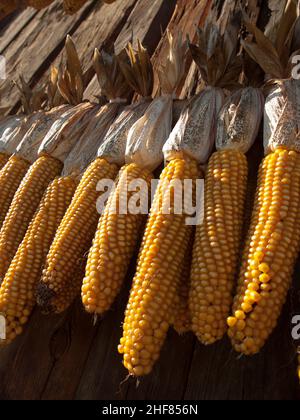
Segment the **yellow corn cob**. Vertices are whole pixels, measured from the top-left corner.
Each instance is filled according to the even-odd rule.
[[[69,14],[73,14],[80,10],[83,5],[88,1],[86,0],[64,0],[64,2],[63,4],[65,12]]]
[[[76,183],[72,177],[62,177],[56,179],[49,185],[23,240],[18,249],[6,274],[0,289],[0,313],[4,314],[7,320],[7,337],[5,344],[10,343],[16,336],[22,332],[24,326],[28,319],[35,304],[35,287],[41,276],[43,265],[56,231],[70,203],[76,187]]]
[[[58,313],[64,311],[72,302],[80,290],[81,283],[84,276],[84,271],[85,256],[89,249],[96,230],[97,224],[99,217],[96,206],[97,199],[99,195],[97,191],[97,184],[102,179],[113,179],[116,177],[118,170],[117,166],[109,163],[103,159],[98,158],[88,167],[81,180],[70,205],[57,231],[49,252],[42,278],[37,290],[37,299],[39,304],[44,312],[54,312]]]
[[[54,0],[27,0],[28,6],[30,6],[36,9],[42,9],[49,6]]]
[[[9,159],[9,156],[4,153],[0,153],[0,170],[5,166]]]
[[[120,343],[119,352],[123,354],[123,363],[130,373],[136,376],[142,376],[150,373],[154,364],[158,357],[169,327],[172,322],[172,312],[176,297],[176,291],[178,287],[178,272],[182,265],[185,253],[186,233],[192,227],[186,225],[186,218],[184,214],[174,214],[174,190],[170,182],[175,180],[194,179],[198,178],[198,166],[195,160],[173,159],[166,167],[162,173],[146,228],[138,262],[137,271],[134,278],[129,300],[125,314],[125,320],[123,326],[123,336]],[[164,209],[169,198],[170,200],[170,214],[164,214]]]
[[[117,188],[113,191],[105,208],[104,214],[100,218],[96,234],[88,258],[85,277],[82,288],[82,302],[88,312],[98,314],[102,314],[110,308],[121,288],[131,260],[137,245],[140,234],[146,220],[146,215],[140,214],[120,214],[119,208],[120,196],[124,204],[127,193],[127,204],[135,192],[129,192],[128,187],[132,181],[139,179],[147,182],[149,192],[150,190],[152,176],[148,170],[142,169],[135,164],[124,165],[120,172]]]
[[[23,178],[30,167],[30,163],[22,158],[17,156],[11,156],[6,164],[0,172],[0,230],[2,226],[14,196]]]
[[[61,171],[63,166],[60,161],[49,156],[41,156],[33,163],[21,183],[13,199],[0,232],[0,281],[2,281],[9,266],[25,234],[44,193],[48,185]]]
[[[230,312],[232,301],[232,295],[241,242],[241,234],[243,223],[243,215],[245,196],[247,185],[247,160],[243,153],[233,150],[217,151],[209,161],[205,185],[205,210],[204,223],[197,227],[193,253],[193,258],[191,274],[191,288],[189,302],[192,321],[192,330],[203,344],[211,344],[223,337],[227,330],[226,319]]]
[[[187,238],[188,243],[186,247],[186,251],[182,267],[180,271],[180,275],[178,287],[176,295],[176,301],[174,307],[173,315],[174,319],[173,322],[173,326],[175,330],[178,334],[183,334],[189,332],[191,329],[191,319],[189,307],[190,276],[192,260],[192,253],[194,238],[194,234],[191,234],[190,230],[187,230]]]
[[[247,241],[239,281],[238,291],[234,300],[233,311],[233,316],[228,318],[229,332],[233,346],[239,352],[249,355],[257,353],[262,347],[276,325],[290,285],[294,265],[299,251],[300,239],[300,221],[299,217],[300,195],[300,154],[279,148],[264,159],[261,169],[256,200],[249,237]]]

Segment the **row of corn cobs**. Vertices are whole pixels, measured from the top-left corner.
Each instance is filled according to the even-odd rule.
[[[169,327],[173,324],[179,332],[193,331],[203,344],[211,344],[222,338],[227,331],[235,350],[246,355],[255,354],[261,349],[274,328],[290,287],[293,269],[300,247],[300,151],[297,138],[299,81],[289,78],[290,55],[280,54],[287,41],[280,32],[275,45],[245,17],[246,28],[254,39],[241,39],[246,60],[255,59],[270,80],[265,106],[264,131],[266,157],[261,164],[251,223],[245,243],[238,283],[235,287],[242,237],[247,185],[247,153],[257,136],[263,109],[264,95],[242,66],[245,58],[239,53],[239,27],[234,20],[225,35],[221,35],[215,25],[209,24],[199,32],[198,45],[189,44],[189,49],[201,72],[204,88],[184,106],[176,124],[174,96],[184,74],[187,45],[179,36],[176,43],[169,33],[169,54],[157,72],[162,95],[150,101],[154,80],[151,62],[145,49],[139,44],[137,53],[129,46],[124,57],[113,58],[95,51],[94,61],[99,83],[109,102],[101,106],[81,103],[84,89],[81,66],[71,39],[67,39],[66,48],[69,61],[62,76],[52,71],[50,87],[52,105],[57,102],[56,90],[69,105],[56,105],[52,110],[25,118],[27,142],[33,143],[34,128],[27,122],[38,115],[38,125],[45,118],[46,131],[37,151],[32,143],[27,161],[23,140],[11,157],[4,153],[0,179],[1,224],[0,237],[0,311],[7,319],[6,345],[22,332],[36,303],[47,313],[60,313],[70,306],[81,287],[83,305],[88,312],[97,316],[109,310],[123,284],[132,257],[144,232],[136,270],[126,311],[119,351],[123,356],[124,365],[132,375],[141,376],[150,373],[159,355]],[[191,200],[195,201],[196,182],[201,176],[200,165],[207,164],[206,174],[204,221],[194,229],[185,222],[189,214],[176,212],[176,181],[192,180]],[[134,213],[122,214],[121,201],[131,202],[136,192],[128,189],[129,182],[142,179],[150,186],[154,173],[165,157],[165,164],[155,194],[149,216]],[[96,186],[103,179],[118,180],[100,217],[96,207],[100,194]],[[130,89],[138,93],[142,100],[124,108]],[[266,44],[271,52],[269,59],[277,63],[277,67],[261,60],[261,49],[266,55]],[[288,33],[290,53],[299,49],[297,39]],[[298,16],[295,8],[292,24],[298,29]],[[218,72],[212,68],[211,61],[219,59]],[[293,15],[290,8],[282,18],[287,19]],[[241,73],[248,87],[241,85]],[[94,151],[96,137],[99,148]],[[215,144],[217,151],[211,155]]]

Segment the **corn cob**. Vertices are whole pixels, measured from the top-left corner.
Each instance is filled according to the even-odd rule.
[[[7,338],[4,344],[9,344],[15,337],[21,333],[30,315],[35,304],[35,287],[41,275],[44,261],[56,231],[63,216],[71,200],[76,187],[73,177],[63,177],[61,178],[56,178],[48,187],[22,242],[19,247],[5,276],[0,289],[0,312],[6,316],[7,322]]]
[[[11,157],[5,165],[0,172],[0,229],[2,226],[14,196],[23,178],[30,167],[30,163],[24,159],[16,155]]]
[[[126,161],[128,165],[122,168],[116,190],[111,195],[103,216],[100,219],[94,242],[89,254],[86,275],[82,288],[82,300],[86,310],[91,313],[102,314],[110,308],[121,288],[131,259],[138,244],[139,237],[146,218],[142,213],[133,214],[128,206],[131,198],[136,192],[130,192],[129,186],[133,180],[145,181],[145,190],[142,185],[140,191],[144,196],[139,200],[149,203],[147,195],[150,190],[152,171],[162,162],[162,145],[171,131],[172,99],[170,94],[164,98],[158,98],[154,100],[140,120],[132,127],[128,136],[126,151]],[[146,50],[139,43],[136,55],[129,44],[128,53],[132,66],[123,66],[122,69],[126,75],[133,73],[133,77],[128,77],[130,83],[135,79],[143,81],[138,88],[145,96],[145,84],[148,92],[152,92],[153,80],[152,68],[150,58]],[[122,205],[126,204],[126,214],[121,214],[118,204],[114,215],[112,210],[119,201],[120,196]],[[136,66],[141,74],[140,78],[137,71]],[[176,79],[171,81],[176,84]]]
[[[3,153],[0,153],[0,170],[5,166],[9,159],[9,156]]]
[[[263,160],[259,183],[258,200],[252,218],[252,224],[244,253],[242,269],[240,275],[238,291],[234,301],[233,310],[233,316],[228,318],[229,332],[234,348],[238,351],[248,355],[257,353],[261,348],[275,327],[290,286],[293,269],[299,251],[300,237],[300,225],[297,215],[300,203],[300,154],[279,148]]]
[[[99,218],[97,210],[97,201],[98,197],[97,188],[99,182],[104,179],[114,180],[118,171],[118,165],[114,164],[109,152],[103,159],[100,155],[93,161],[95,155],[93,154],[95,145],[99,146],[99,138],[104,144],[111,131],[106,132],[120,109],[120,100],[114,100],[127,95],[130,91],[120,71],[118,61],[115,55],[102,54],[96,49],[94,53],[94,65],[102,91],[112,103],[101,108],[87,128],[87,137],[91,139],[91,144],[83,148],[85,137],[85,131],[70,156],[65,160],[65,170],[81,178],[71,203],[58,229],[48,254],[42,278],[37,287],[37,301],[43,312],[62,312],[71,304],[76,295],[80,292],[80,288],[84,274],[86,255],[91,244]],[[108,139],[109,150],[115,152],[114,145],[120,146],[118,139]],[[75,156],[75,166],[71,156]],[[69,48],[70,53],[75,48]],[[70,58],[75,54],[71,53]],[[96,132],[101,129],[101,133]],[[118,154],[113,158],[118,158]],[[77,161],[79,155],[79,165]]]
[[[190,276],[192,259],[192,253],[194,238],[194,231],[192,235],[190,235],[189,229],[186,236],[188,243],[185,247],[186,250],[182,267],[180,271],[180,276],[179,281],[173,313],[173,321],[172,323],[175,330],[179,335],[189,332],[191,329],[191,319],[189,307]]]
[[[299,118],[299,80],[290,79],[290,54],[293,47],[292,39],[294,34],[289,28],[296,28],[297,6],[296,2],[288,2],[280,19],[283,23],[276,34],[273,27],[267,29],[272,41],[246,19],[245,23],[248,30],[254,36],[242,41],[243,46],[248,54],[256,61],[271,79],[276,79],[277,83],[272,84],[265,105],[264,132],[264,143],[266,156],[261,165],[256,196],[251,224],[245,246],[236,295],[234,299],[232,314],[227,320],[229,328],[228,334],[235,349],[239,352],[249,355],[257,353],[263,346],[276,325],[280,313],[290,286],[293,269],[300,247],[300,223],[297,215],[300,198],[300,150],[297,137]]]
[[[80,284],[82,281],[83,275],[78,282],[74,282],[73,278],[80,269],[80,265],[84,266],[84,255],[88,250],[93,238],[99,217],[96,206],[96,202],[99,194],[97,191],[97,184],[102,179],[114,179],[118,171],[117,165],[111,164],[103,159],[98,158],[88,167],[81,180],[70,205],[57,231],[49,252],[46,263],[41,282],[38,286],[37,294],[38,302],[44,312],[61,312],[69,306],[80,289]]]
[[[223,337],[226,330],[226,318],[230,310],[234,276],[237,265],[243,219],[244,202],[247,182],[247,161],[245,155],[237,151],[222,151],[214,154],[210,160],[206,176],[205,195],[205,217],[204,224],[197,228],[193,254],[191,277],[192,286],[190,296],[190,307],[192,319],[192,329],[200,340],[207,345]]]
[[[230,312],[232,301],[232,295],[242,239],[242,232],[244,220],[245,201],[247,186],[248,165],[245,154],[251,147],[257,135],[263,111],[263,95],[258,89],[246,88],[238,91],[229,97],[219,114],[217,126],[216,146],[218,151],[210,158],[206,176],[204,223],[196,228],[191,275],[191,288],[189,302],[192,321],[192,329],[200,341],[204,344],[211,344],[223,337],[227,330],[226,320]]]
[[[65,12],[69,14],[73,14],[80,10],[83,5],[88,1],[86,0],[64,0],[63,4]]]
[[[28,6],[32,7],[39,10],[40,9],[42,9],[47,7],[55,0],[27,0]]]
[[[91,313],[102,314],[110,308],[121,288],[143,226],[146,220],[146,215],[140,214],[120,214],[119,207],[120,200],[124,203],[127,194],[127,205],[134,194],[129,188],[131,182],[138,179],[147,182],[147,191],[150,191],[152,175],[147,169],[143,169],[135,164],[130,164],[125,166],[121,169],[117,186],[115,190],[110,196],[103,215],[101,216],[91,250],[90,249],[86,270],[86,274],[82,288],[82,301],[85,307],[86,311]],[[147,201],[149,197],[145,197]]]
[[[30,168],[23,179],[13,199],[0,232],[0,279],[2,281],[9,266],[24,236],[32,218],[48,185],[62,170],[62,162],[49,156],[40,156]]]
[[[149,216],[139,257],[136,274],[134,278],[129,300],[125,314],[125,320],[123,326],[123,336],[120,342],[119,352],[123,354],[123,363],[130,373],[136,376],[141,376],[150,373],[155,362],[158,358],[163,343],[169,327],[172,322],[172,310],[175,302],[179,279],[178,273],[184,258],[187,230],[191,232],[192,227],[185,224],[185,214],[175,214],[175,196],[173,184],[175,180],[196,179],[199,174],[197,161],[188,159],[175,159],[169,162],[161,176],[155,195],[152,209]],[[169,198],[170,202],[170,214],[165,214],[166,202]]]

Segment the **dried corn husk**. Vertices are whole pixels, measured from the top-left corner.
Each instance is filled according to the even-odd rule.
[[[292,80],[285,80],[279,83],[266,98],[264,120],[264,141],[265,153],[267,154],[275,150],[279,147],[284,147],[295,151],[300,152],[300,81],[291,79]]]
[[[116,116],[120,107],[119,103],[112,103],[96,109],[87,126],[78,140],[64,163],[63,175],[71,175],[78,176],[84,172],[87,167],[97,155],[97,151],[104,138],[106,133]]]
[[[255,142],[259,129],[263,114],[264,98],[261,90],[256,88],[248,87],[239,90],[231,95],[226,101],[219,114],[217,121],[217,127],[216,146],[217,150],[232,149],[237,150],[243,153],[247,153]]]
[[[173,37],[168,33],[169,48],[167,56],[164,63],[162,63],[158,71],[162,94],[163,96],[154,99],[147,109],[144,115],[133,125],[128,134],[125,157],[126,163],[135,163],[141,167],[152,171],[158,167],[163,160],[162,148],[168,138],[172,128],[173,116],[173,103],[177,87],[181,80],[184,73],[185,56],[187,48],[187,44],[183,41],[180,33],[177,42],[174,42]]]
[[[100,86],[100,95],[104,95],[106,97],[111,101],[117,100],[117,101],[121,98],[128,99],[132,93],[132,90],[130,89],[123,73],[121,70],[122,61],[125,60],[125,54],[123,50],[118,57],[114,54],[110,55],[104,51],[98,52],[100,51],[96,48],[94,52],[93,62],[94,66],[97,76],[98,82]]]
[[[173,101],[172,96],[169,95],[157,98],[150,104],[143,117],[140,118],[132,127],[129,132],[126,148],[126,153],[125,157],[126,163],[136,163],[141,167],[152,171],[160,165],[163,159],[162,148],[170,133],[172,128],[172,115]]]
[[[239,79],[242,68],[242,61],[241,56],[237,54],[239,46],[239,39],[238,35],[240,28],[239,23],[232,19],[223,35],[220,30],[213,22],[208,22],[203,29],[198,29],[198,44],[196,45],[189,43],[189,48],[193,58],[200,70],[202,79],[204,84],[210,86],[215,86],[230,90],[239,87]]]
[[[144,114],[149,105],[150,101],[146,99],[132,105],[127,106],[111,126],[106,136],[97,153],[98,157],[105,158],[108,162],[116,164],[121,168],[125,163],[125,158],[126,144],[129,131],[131,128]]]
[[[144,97],[151,97],[153,89],[154,75],[153,69],[150,57],[146,48],[144,48],[142,44],[138,39],[138,47],[137,52],[135,52],[130,42],[126,49],[128,60],[119,58],[118,60],[121,70],[125,77],[128,83],[135,92]]]
[[[26,82],[24,78],[21,74],[18,81],[15,80],[14,83],[20,93],[20,97],[22,105],[23,112],[28,115],[42,109],[44,104],[47,99],[46,91],[44,86],[39,86],[34,89],[31,88],[28,82]]]
[[[47,154],[63,162],[64,162],[66,158],[74,146],[76,142],[85,129],[95,111],[96,106],[89,103],[82,103],[68,110],[59,117],[52,125],[41,144],[38,151],[38,155]]]
[[[31,163],[32,163],[37,159],[39,147],[55,121],[71,107],[65,105],[60,107],[52,109],[51,111],[45,112],[37,113],[34,120],[32,121],[31,125],[19,144],[16,149],[16,154]]]
[[[61,74],[56,74],[54,69],[52,75],[53,78],[52,83],[56,83],[59,91],[62,96],[69,104],[76,105],[82,102],[85,85],[83,72],[82,67],[76,48],[75,44],[71,36],[67,35],[66,39],[65,44],[66,66],[64,70]]]
[[[1,122],[0,131],[0,153],[11,155],[16,152],[16,148],[19,144],[33,121],[34,115],[33,115],[29,117],[21,116],[10,116],[5,119],[6,120]]]
[[[199,94],[192,98],[183,111],[178,121],[168,139],[163,149],[164,156],[166,161],[178,157],[182,157],[186,155],[196,160],[202,164],[207,162],[213,148],[215,137],[215,130],[218,113],[222,105],[224,97],[222,89],[210,87],[208,87]]]
[[[276,13],[274,19],[271,19],[264,33],[254,25],[244,12],[244,21],[246,28],[253,38],[241,40],[242,45],[249,56],[260,65],[266,74],[266,80],[290,78],[291,67],[290,62],[291,54],[300,48],[300,40],[297,32],[299,25],[299,12],[295,0],[288,0],[280,12]]]

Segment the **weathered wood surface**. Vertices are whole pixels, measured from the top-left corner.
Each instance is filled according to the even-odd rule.
[[[261,354],[253,358],[238,358],[226,339],[212,347],[205,347],[199,344],[191,333],[180,337],[171,329],[159,360],[152,374],[138,382],[132,378],[128,378],[117,351],[124,311],[135,266],[135,257],[129,271],[126,285],[109,313],[94,326],[92,318],[84,312],[79,300],[63,315],[46,317],[35,311],[23,335],[7,348],[0,350],[0,399],[91,399],[95,400],[112,399],[209,399],[300,399],[300,391],[296,380],[295,347],[291,337],[291,315],[300,311],[297,278],[300,274],[300,262],[296,269],[294,286],[279,325]],[[35,83],[44,79],[50,63],[60,61],[65,34],[71,32],[77,44],[85,69],[90,68],[90,56],[94,47],[111,47],[114,42],[117,48],[122,48],[130,38],[133,30],[134,40],[138,36],[148,47],[153,56],[154,67],[158,65],[165,53],[166,41],[158,35],[158,28],[164,30],[169,22],[169,29],[176,37],[180,30],[194,39],[196,27],[203,24],[211,9],[217,10],[221,20],[227,19],[223,1],[203,0],[178,0],[175,11],[173,0],[119,0],[115,6],[105,6],[98,1],[91,2],[76,15],[70,18],[63,15],[57,3],[48,10],[29,15],[27,10],[16,16],[11,25],[0,33],[0,51],[4,51],[8,58],[10,71],[14,74],[23,66],[25,77]],[[262,156],[259,140],[249,155],[251,180],[255,181],[257,166]],[[197,81],[195,68],[189,69],[190,61],[187,65],[187,78],[182,84],[179,94],[185,96]],[[86,97],[93,97],[99,90],[93,79],[86,92]],[[248,2],[253,8],[254,14],[258,3],[254,0]],[[26,45],[31,48],[30,59],[26,58]],[[10,90],[14,102],[17,107],[17,97],[14,91]],[[46,33],[54,34],[50,42]],[[22,24],[21,15],[28,20]]]
[[[154,52],[161,38],[161,31],[164,31],[172,15],[176,2],[173,0],[168,0],[168,3],[164,0],[138,0],[114,43],[116,53],[118,53],[126,46],[129,41],[132,41],[135,47],[138,39],[148,48],[150,55]],[[98,85],[97,78],[94,77],[86,90],[85,95],[85,99],[93,100],[94,95],[98,92]]]

